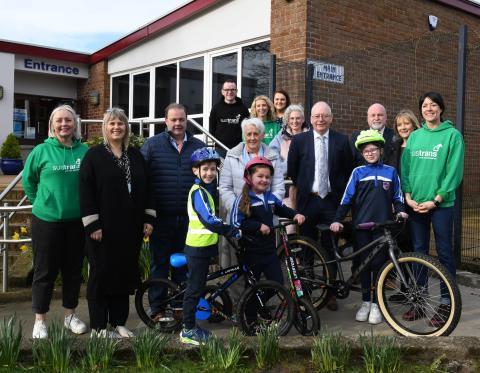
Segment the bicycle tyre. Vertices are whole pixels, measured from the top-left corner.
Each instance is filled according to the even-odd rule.
[[[317,310],[309,300],[304,297],[297,299],[296,310],[296,316],[294,321],[294,325],[296,329],[301,335],[306,336],[314,336],[319,332],[320,328],[320,319],[317,313]]]
[[[333,268],[332,264],[327,264],[329,256],[325,249],[313,240],[308,237],[296,235],[290,235],[288,241],[290,251],[290,255],[296,257],[299,275],[302,282],[302,286],[305,292],[308,293],[312,304],[318,310],[324,307],[328,300],[330,292],[326,285],[332,283],[334,279],[332,279]],[[284,275],[284,279],[288,281],[287,271],[285,267],[285,255],[283,245],[281,242],[277,249],[277,254],[281,260],[282,270]],[[305,256],[313,258],[313,265],[304,265],[304,260]],[[313,280],[324,282],[323,286],[310,280]]]
[[[171,302],[172,300],[183,303],[183,293],[181,287],[169,279],[157,278],[144,281],[137,290],[135,296],[135,305],[136,311],[141,320],[150,328],[156,328],[165,333],[174,332],[180,330],[182,322],[182,318],[179,314],[178,309],[173,309]],[[156,286],[161,286],[167,288],[167,294],[166,299],[161,303],[162,312],[169,315],[172,320],[164,321],[155,321],[151,313],[148,295],[149,290]]]
[[[397,333],[404,336],[447,336],[454,330],[458,323],[461,315],[462,303],[459,289],[452,275],[437,259],[420,253],[403,253],[398,258],[399,264],[407,280],[407,284],[402,293],[398,274],[393,262],[389,261],[383,267],[379,273],[377,281],[377,294],[379,307],[388,325]],[[448,310],[443,309],[440,316],[445,324],[432,322],[434,316],[439,315],[439,310],[442,284],[448,293],[450,300],[450,306]],[[399,302],[398,300],[393,301],[387,294],[392,294],[391,280],[387,290],[386,281],[389,277],[394,279],[393,283],[397,285],[398,294],[404,294],[404,300]],[[414,318],[408,318],[407,312],[412,309],[417,312]],[[418,284],[425,281],[425,285]]]
[[[238,305],[238,319],[242,330],[244,334],[249,336],[256,335],[261,328],[277,322],[279,330],[279,335],[283,336],[287,334],[291,328],[295,318],[295,306],[294,301],[289,292],[280,284],[276,282],[267,280],[259,282],[253,286],[246,289],[242,295]]]

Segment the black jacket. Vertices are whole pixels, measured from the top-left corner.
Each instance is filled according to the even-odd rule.
[[[315,154],[313,130],[310,130],[293,136],[288,155],[288,170],[287,174],[297,188],[297,208],[299,212],[302,212],[306,205],[314,182],[315,168]],[[353,156],[347,136],[330,129],[329,131],[328,150],[328,165],[331,193],[334,199],[335,203],[339,203],[350,175],[353,168]]]

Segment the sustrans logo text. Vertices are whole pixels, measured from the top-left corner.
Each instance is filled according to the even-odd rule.
[[[81,161],[78,157],[75,163],[76,164],[68,165],[53,165],[52,168],[53,171],[75,172],[78,172],[80,168]]]
[[[438,153],[441,149],[443,145],[442,144],[438,144],[434,146],[432,150],[412,150],[411,152],[411,156],[413,157],[417,157],[423,159],[428,159],[435,160],[437,157]]]

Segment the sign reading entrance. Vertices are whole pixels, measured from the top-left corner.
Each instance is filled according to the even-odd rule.
[[[344,76],[345,78],[344,70],[344,66],[321,62],[319,61],[309,61],[309,65],[310,64],[314,65],[313,79],[326,81],[340,84],[344,84]]]

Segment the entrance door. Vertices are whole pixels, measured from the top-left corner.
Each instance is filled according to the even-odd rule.
[[[211,106],[215,105],[222,97],[221,93],[221,89],[223,84],[227,79],[231,79],[237,82],[238,64],[238,55],[237,51],[232,53],[212,57],[212,75],[211,79],[212,85],[212,96]]]

